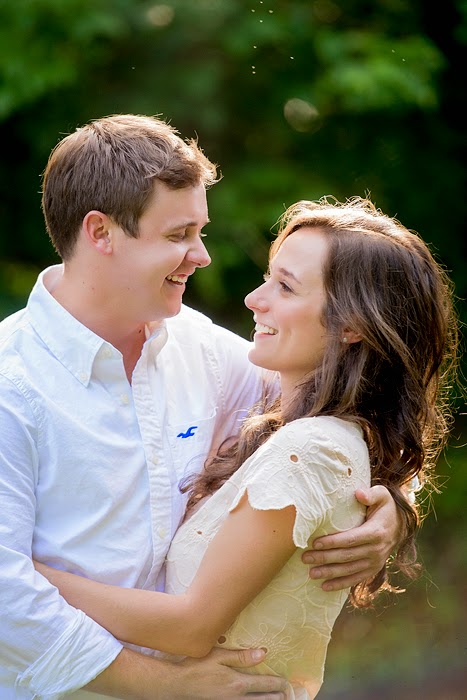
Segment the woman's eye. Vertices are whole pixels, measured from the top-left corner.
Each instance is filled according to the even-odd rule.
[[[283,291],[286,292],[292,292],[291,288],[285,283],[284,282],[280,282],[280,286]]]

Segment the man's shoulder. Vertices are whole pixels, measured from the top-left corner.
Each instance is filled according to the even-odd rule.
[[[30,325],[27,312],[24,308],[5,318],[0,322],[0,378],[2,382],[2,395],[15,385],[23,385],[24,378],[27,374],[27,359],[26,361]]]
[[[4,348],[9,346],[13,342],[15,341],[16,336],[29,326],[29,322],[27,310],[23,308],[4,318],[0,323],[0,354]]]
[[[250,343],[242,337],[230,330],[212,321],[208,316],[203,313],[185,305],[182,305],[181,312],[176,316],[166,320],[169,336],[172,334],[186,339],[190,342],[205,342],[225,344],[236,346],[248,347]]]

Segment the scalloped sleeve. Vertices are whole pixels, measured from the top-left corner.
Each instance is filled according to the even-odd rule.
[[[370,476],[368,451],[360,430],[356,425],[332,417],[317,417],[300,419],[284,426],[256,451],[245,466],[238,492],[230,507],[230,512],[237,506],[244,493],[247,492],[250,505],[257,510],[279,510],[291,505],[295,506],[296,515],[293,533],[294,544],[299,548],[306,548],[310,537],[325,526],[327,532],[349,529],[363,519],[363,513],[354,496],[355,489],[370,486]]]

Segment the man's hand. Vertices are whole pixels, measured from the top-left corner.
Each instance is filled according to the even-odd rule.
[[[325,579],[322,585],[324,591],[338,590],[353,586],[364,580],[371,578],[380,571],[401,538],[402,525],[397,507],[389,491],[384,486],[375,486],[366,491],[358,489],[355,494],[358,501],[368,508],[365,522],[361,526],[342,532],[317,538],[313,543],[313,549],[305,552],[302,557],[304,564],[311,564],[310,577],[314,579]]]
[[[187,659],[177,665],[179,669],[179,683],[170,688],[168,695],[163,697],[172,700],[210,700],[221,699],[237,700],[253,694],[255,698],[259,698],[263,700],[285,700],[286,694],[287,681],[280,677],[255,674],[240,673],[237,669],[245,669],[256,665],[265,659],[265,653],[260,650],[237,650],[213,649],[210,654],[202,659]]]
[[[265,659],[266,653],[261,650],[235,650],[213,649],[206,657],[199,659],[187,658],[177,664],[143,655],[125,648],[120,653],[112,664],[86,686],[87,690],[126,700],[238,700],[247,697],[254,697],[260,700],[286,700],[287,681],[281,677],[242,673],[241,670],[255,666]]]

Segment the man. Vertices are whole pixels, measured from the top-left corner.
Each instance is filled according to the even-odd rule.
[[[44,176],[43,207],[48,232],[64,263],[41,273],[25,308],[0,324],[0,496],[0,603],[2,611],[0,666],[0,697],[4,700],[15,698],[57,698],[77,690],[73,698],[96,698],[95,694],[132,699],[238,698],[254,692],[261,698],[283,697],[284,681],[279,678],[244,674],[236,670],[257,664],[265,654],[260,650],[233,652],[214,650],[207,658],[173,665],[143,651],[126,648],[92,620],[66,603],[52,586],[33,569],[32,559],[121,586],[163,588],[163,559],[185,508],[178,486],[181,479],[202,465],[207,455],[237,429],[244,411],[258,399],[263,389],[262,378],[247,360],[248,343],[181,304],[188,276],[211,261],[201,238],[208,216],[205,190],[216,181],[216,169],[193,142],[185,143],[166,123],[147,117],[121,115],[95,121],[63,139],[52,152]],[[322,578],[342,578],[327,585],[339,588],[378,572],[393,546],[397,526],[394,505],[375,491],[368,501],[382,513],[357,531],[330,537],[331,552],[312,553]]]

